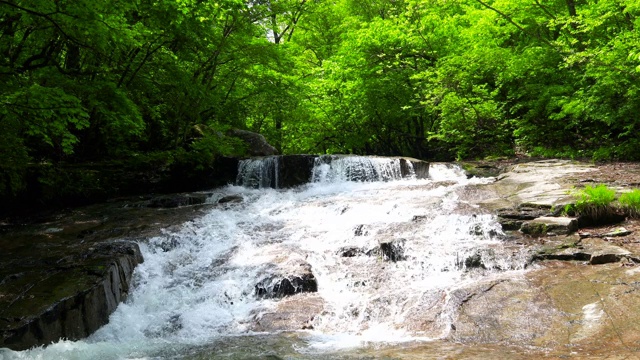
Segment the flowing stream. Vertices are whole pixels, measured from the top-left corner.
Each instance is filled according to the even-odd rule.
[[[177,231],[169,232],[140,244],[145,261],[135,271],[133,289],[127,302],[120,305],[106,326],[87,339],[75,342],[67,341],[23,352],[0,353],[0,358],[81,359],[248,358],[256,356],[267,358],[331,358],[348,357],[359,349],[431,341],[447,337],[456,315],[453,290],[493,277],[510,276],[523,270],[527,257],[524,251],[505,244],[501,230],[494,217],[476,206],[460,200],[458,194],[468,186],[488,180],[470,179],[455,165],[431,164],[429,179],[402,178],[396,159],[343,158],[333,163],[316,162],[312,183],[293,189],[273,189],[268,187],[277,182],[259,162],[241,164],[241,176],[254,176],[253,187],[231,186],[217,190],[209,202],[232,196],[243,201],[216,205],[205,215],[186,223]],[[281,279],[292,279],[301,274],[316,280],[317,290],[284,297],[272,295]]]

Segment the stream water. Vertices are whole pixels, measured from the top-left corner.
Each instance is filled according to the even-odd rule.
[[[374,356],[368,351],[391,351],[421,344],[438,344],[441,354],[454,350],[436,342],[447,337],[456,316],[453,290],[493,277],[510,276],[523,271],[527,258],[525,251],[505,244],[500,227],[493,216],[474,205],[463,201],[457,195],[467,187],[488,180],[470,179],[455,165],[432,164],[429,179],[402,178],[396,159],[380,159],[345,158],[332,164],[317,162],[312,183],[297,188],[284,190],[265,187],[278,182],[257,163],[244,163],[244,176],[258,178],[252,183],[264,187],[229,186],[216,191],[210,202],[232,195],[242,198],[242,202],[231,202],[214,207],[205,215],[186,223],[179,229],[140,243],[145,261],[135,271],[133,289],[127,302],[120,305],[107,324],[85,341],[65,341],[28,351],[0,353],[0,358],[57,359],[271,358],[364,358]],[[317,283],[317,292],[300,294],[283,298],[259,296],[256,286],[268,280],[295,276],[302,270],[312,273]]]

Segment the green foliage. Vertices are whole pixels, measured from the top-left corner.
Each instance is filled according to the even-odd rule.
[[[575,204],[569,209],[565,208],[565,210],[570,210],[578,215],[588,217],[595,219],[608,215],[615,211],[614,207],[612,205],[616,197],[615,191],[603,184],[599,184],[594,187],[589,185],[585,186],[585,188],[580,190],[574,191],[573,195],[576,199]]]
[[[620,195],[618,200],[621,206],[629,216],[636,218],[640,217],[640,189],[635,189],[624,193]]]
[[[235,156],[237,157],[246,155],[246,143],[237,138],[231,138],[223,136],[218,132],[206,132],[199,138],[193,140],[189,148],[189,153],[183,153],[183,158],[193,164],[196,170],[201,170],[212,163],[219,156]]]
[[[41,190],[42,201],[79,198],[92,196],[103,191],[100,178],[97,172],[84,169],[80,171],[76,171],[49,164],[39,167],[39,173],[38,180]]]
[[[592,2],[501,0],[420,1],[416,0],[249,0],[160,0],[156,2],[7,0],[0,4],[0,193],[14,194],[24,187],[28,163],[73,163],[122,159],[135,163],[135,158],[162,152],[189,166],[204,167],[218,156],[244,154],[242,145],[219,134],[232,127],[259,132],[284,153],[347,153],[408,156],[444,160],[513,155],[516,149],[532,156],[640,160],[640,50],[640,5],[635,1],[607,0]]]

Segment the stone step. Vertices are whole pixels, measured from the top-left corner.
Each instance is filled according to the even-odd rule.
[[[520,230],[525,234],[535,236],[541,236],[554,234],[555,235],[568,235],[578,230],[578,222],[576,218],[570,217],[540,217],[533,220],[524,222],[522,225]]]

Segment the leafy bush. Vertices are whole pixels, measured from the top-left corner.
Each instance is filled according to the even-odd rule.
[[[567,210],[573,210],[577,215],[589,217],[595,219],[605,216],[607,216],[615,212],[615,208],[611,204],[616,200],[615,191],[603,184],[599,184],[594,187],[587,185],[584,189],[576,191],[573,194],[577,199],[572,208]]]
[[[640,189],[633,189],[632,191],[625,193],[620,196],[618,200],[621,206],[629,216],[637,218],[640,217]]]

